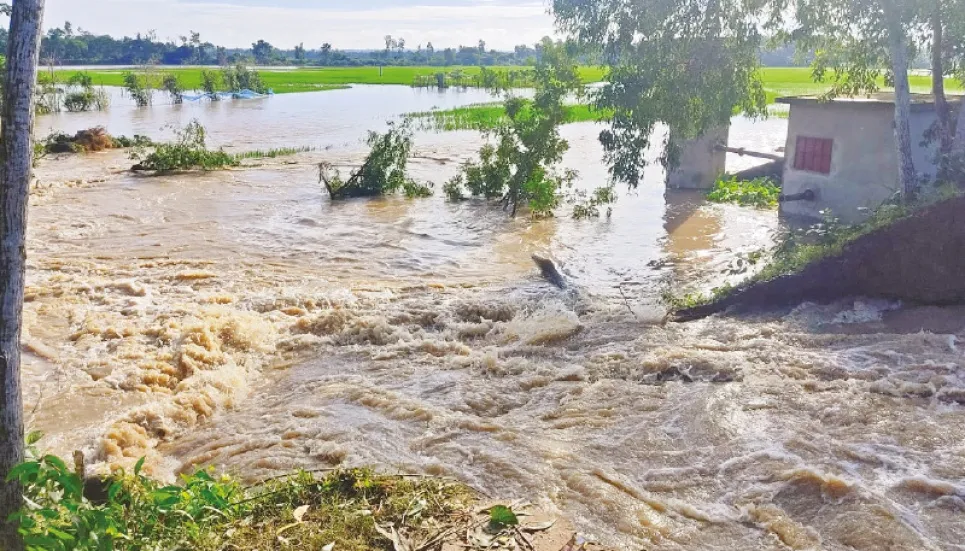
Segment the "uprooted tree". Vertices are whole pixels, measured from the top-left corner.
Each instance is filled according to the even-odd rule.
[[[415,181],[407,175],[407,167],[412,148],[412,131],[407,121],[401,124],[391,123],[385,133],[370,132],[366,143],[371,149],[360,167],[352,171],[347,179],[343,178],[339,170],[330,163],[326,162],[318,164],[319,182],[323,184],[332,200],[360,197],[369,197],[389,195],[402,191],[409,198],[432,196],[431,185]]]

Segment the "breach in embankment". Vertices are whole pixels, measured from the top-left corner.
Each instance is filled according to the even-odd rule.
[[[965,197],[958,196],[909,213],[900,207],[893,207],[891,214],[877,215],[862,227],[852,229],[831,243],[820,245],[799,245],[775,256],[775,262],[749,281],[707,303],[678,309],[672,316],[677,321],[695,320],[726,311],[735,313],[786,307],[806,301],[829,301],[848,296],[878,297],[919,304],[944,305],[965,303]]]

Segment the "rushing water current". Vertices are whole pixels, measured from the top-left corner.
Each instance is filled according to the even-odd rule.
[[[396,87],[359,87],[349,90],[208,104],[129,109],[122,98],[107,112],[41,117],[37,134],[105,125],[114,134],[170,135],[169,125],[200,119],[214,144],[230,150],[311,145],[317,150],[239,170],[140,178],[124,170],[132,163],[120,152],[44,160],[31,199],[24,372],[29,426],[48,434],[42,443],[62,455],[81,448],[91,464],[128,466],[144,455],[152,472],[162,478],[209,464],[252,480],[302,467],[376,465],[385,470],[451,475],[494,497],[530,499],[571,519],[583,534],[613,547],[639,549],[965,549],[965,311],[948,308],[912,308],[860,299],[736,319],[720,317],[689,324],[664,324],[660,297],[669,281],[706,288],[720,283],[735,254],[765,247],[779,223],[774,212],[706,204],[697,195],[665,192],[657,168],[637,191],[623,192],[609,220],[516,219],[483,204],[394,198],[330,203],[316,180],[315,164],[323,160],[348,167],[361,162],[364,132],[401,113],[489,100],[483,92],[439,93]],[[483,142],[476,132],[418,133],[412,174],[440,187]],[[565,126],[571,147],[564,164],[581,172],[581,185],[593,187],[606,181],[595,124]],[[774,150],[782,145],[786,122],[735,119],[730,142],[751,149]],[[539,280],[529,256],[535,252],[558,259],[572,286],[563,292]]]

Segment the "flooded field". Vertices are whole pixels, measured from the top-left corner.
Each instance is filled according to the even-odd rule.
[[[708,288],[720,282],[735,253],[765,247],[778,223],[775,212],[706,205],[698,195],[665,192],[657,168],[637,191],[623,192],[610,220],[510,220],[503,212],[473,203],[395,199],[330,203],[317,182],[314,163],[359,164],[364,132],[401,113],[486,101],[484,92],[440,93],[397,87],[360,87],[351,90],[209,104],[131,109],[120,103],[108,113],[40,117],[37,134],[105,125],[111,133],[165,135],[164,127],[199,118],[214,143],[233,151],[284,146],[314,146],[318,150],[240,170],[153,178],[133,176],[123,152],[47,160],[41,164],[30,213],[25,372],[29,424],[47,434],[42,444],[63,455],[80,448],[92,464],[129,466],[145,455],[152,474],[163,477],[209,465],[252,479],[303,469],[376,464],[386,470],[453,476],[492,496],[533,500],[572,519],[586,537],[629,549],[965,549],[965,312],[950,308],[922,309],[859,299],[747,318],[664,325],[660,296],[669,280]],[[418,134],[413,175],[441,186],[482,143],[477,133]],[[590,187],[606,181],[594,124],[577,124],[563,129],[572,146],[564,162]],[[771,150],[782,145],[786,120],[738,121],[731,130],[732,145]],[[573,286],[562,292],[540,281],[529,257],[535,252],[559,259]]]

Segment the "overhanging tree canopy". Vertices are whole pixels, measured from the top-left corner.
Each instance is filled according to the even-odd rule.
[[[656,124],[665,123],[670,127],[663,160],[668,165],[675,164],[678,141],[698,137],[709,129],[727,123],[735,110],[753,116],[765,113],[766,98],[758,71],[763,36],[760,27],[762,14],[768,6],[766,1],[700,0],[554,0],[554,9],[559,25],[584,44],[603,46],[603,60],[610,68],[605,85],[596,98],[598,107],[613,110],[612,126],[600,135],[612,176],[633,186],[640,182],[645,165],[644,151],[649,148]]]

